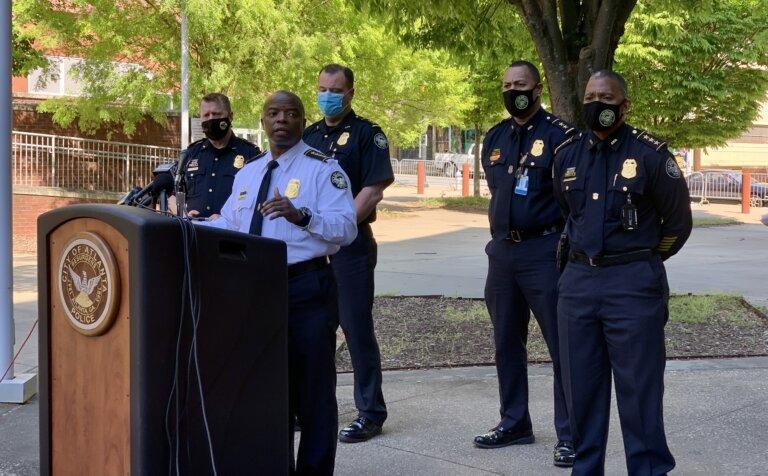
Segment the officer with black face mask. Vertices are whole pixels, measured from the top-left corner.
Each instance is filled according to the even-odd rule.
[[[505,72],[502,85],[504,105],[512,116],[493,127],[485,137],[482,152],[482,163],[492,196],[489,213],[491,240],[486,247],[489,263],[484,299],[494,327],[495,354],[500,396],[500,422],[487,433],[474,438],[474,444],[482,449],[534,443],[532,424],[528,409],[527,355],[526,347],[531,310],[538,322],[552,358],[554,374],[554,423],[557,440],[554,450],[554,465],[571,466],[574,457],[573,448],[560,376],[556,306],[557,299],[556,288],[559,276],[556,266],[556,247],[565,223],[552,192],[552,167],[554,150],[576,132],[575,128],[543,109],[540,101],[542,86],[537,68],[527,61],[518,61],[511,64]]]
[[[248,162],[260,153],[259,147],[234,135],[232,128],[232,112],[229,99],[225,94],[211,93],[203,97],[200,106],[200,116],[202,120],[202,127],[206,137],[189,145],[185,152],[189,157],[185,176],[187,188],[186,209],[191,217],[207,217],[219,213],[224,203],[230,195],[235,174]]]
[[[577,454],[572,475],[603,475],[611,401],[612,374],[614,379],[628,475],[661,475],[673,470],[675,462],[667,445],[662,414],[665,359],[664,329],[668,316],[669,289],[663,262],[679,251],[690,235],[692,224],[689,193],[682,173],[663,141],[624,122],[629,103],[625,80],[615,72],[605,70],[593,73],[586,87],[582,112],[588,131],[573,137],[557,151],[554,175],[555,194],[568,220],[566,227],[571,249],[558,288],[558,311],[563,381]]]

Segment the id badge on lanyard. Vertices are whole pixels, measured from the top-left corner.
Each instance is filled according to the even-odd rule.
[[[518,172],[516,178],[516,185],[514,191],[515,195],[526,196],[528,192],[528,188],[529,178],[527,174],[528,170],[525,168],[523,166],[527,158],[527,153],[520,158]]]

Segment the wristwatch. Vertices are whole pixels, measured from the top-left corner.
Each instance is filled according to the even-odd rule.
[[[302,207],[298,209],[298,210],[302,217],[296,225],[301,228],[305,228],[311,223],[312,213],[310,209],[306,207]]]

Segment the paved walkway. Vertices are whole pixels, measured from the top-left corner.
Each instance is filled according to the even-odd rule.
[[[487,270],[487,259],[484,248],[489,239],[488,222],[484,215],[443,210],[421,210],[405,212],[401,219],[385,218],[374,223],[374,229],[379,245],[379,259],[376,271],[376,294],[421,295],[440,294],[461,297],[482,297]],[[666,262],[672,292],[726,292],[740,294],[759,304],[768,304],[768,227],[753,223],[750,215],[750,223],[740,225],[696,228],[682,251]]]
[[[441,370],[384,372],[384,390],[390,414],[383,435],[363,444],[339,444],[337,456],[337,475],[568,475],[568,471],[551,467],[551,449],[557,440],[552,427],[553,412],[551,368],[537,364],[530,369],[530,408],[536,439],[533,445],[489,450],[475,449],[471,443],[473,435],[487,430],[498,419],[498,398],[494,368],[482,367]],[[668,363],[666,379],[665,420],[670,447],[678,462],[677,475],[755,475],[768,473],[768,452],[764,451],[768,429],[768,357],[719,360],[675,361]],[[0,474],[36,474],[38,470],[38,402],[36,398],[26,405],[0,405]],[[614,402],[606,463],[607,474],[626,474],[619,424]],[[355,416],[350,374],[339,376],[338,392],[342,424]]]

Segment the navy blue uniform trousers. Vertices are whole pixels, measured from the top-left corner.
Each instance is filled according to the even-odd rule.
[[[577,456],[572,475],[603,475],[610,413],[612,372],[615,379],[616,395],[629,475],[662,475],[674,468],[675,463],[666,443],[663,420],[663,375],[665,367],[664,327],[667,319],[668,287],[663,262],[657,255],[653,259],[606,267],[592,267],[579,263],[569,262],[560,279],[558,308],[564,383],[575,440]]]
[[[354,374],[354,398],[359,414],[381,425],[388,415],[382,392],[382,377],[380,351],[374,331],[372,311],[374,295],[374,272],[377,261],[377,246],[369,224],[358,224],[358,236],[353,242],[331,257],[331,264],[338,284],[339,302],[339,317],[349,351]]]
[[[331,268],[325,268],[307,272],[289,279],[289,305],[288,328],[290,416],[290,446],[293,451],[293,422],[296,417],[302,426],[297,458],[290,474],[309,475],[332,475],[334,469],[338,427],[338,412],[336,396],[335,333],[338,325],[337,289]]]
[[[561,382],[557,322],[557,282],[559,277],[556,264],[556,247],[559,237],[558,232],[516,243],[509,240],[493,240],[485,247],[490,261],[485,290],[485,300],[494,327],[495,355],[501,405],[501,425],[505,430],[524,431],[533,429],[528,408],[527,347],[528,327],[531,310],[537,320],[553,362],[554,377],[555,427],[559,440],[571,440],[567,411]]]

